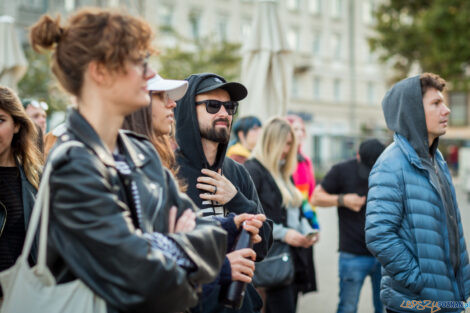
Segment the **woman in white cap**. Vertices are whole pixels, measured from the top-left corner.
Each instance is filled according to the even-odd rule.
[[[176,163],[170,136],[171,133],[174,128],[174,115],[173,110],[176,106],[176,101],[182,98],[186,91],[188,85],[187,81],[181,80],[167,80],[157,75],[147,82],[147,87],[151,97],[151,101],[150,105],[135,112],[124,119],[123,129],[127,129],[148,137],[156,149],[160,157],[163,166],[169,169],[176,178],[178,170]],[[178,181],[180,189],[184,191],[184,184],[180,181]]]

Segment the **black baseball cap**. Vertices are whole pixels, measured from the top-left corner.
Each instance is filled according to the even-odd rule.
[[[217,89],[221,88],[228,92],[232,101],[238,101],[242,100],[247,96],[248,92],[246,88],[243,84],[236,82],[228,82],[222,77],[214,74],[214,75],[209,76],[200,82],[196,89],[196,95],[208,92]]]

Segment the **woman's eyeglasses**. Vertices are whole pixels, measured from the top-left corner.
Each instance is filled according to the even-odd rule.
[[[215,114],[220,111],[222,104],[229,115],[233,115],[236,114],[238,106],[238,102],[236,101],[228,101],[224,102],[216,100],[202,100],[204,101],[200,101],[196,102],[196,105],[203,104],[207,105],[206,106],[206,111],[211,114]]]

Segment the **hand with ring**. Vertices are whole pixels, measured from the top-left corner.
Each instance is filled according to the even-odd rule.
[[[201,190],[208,192],[200,194],[200,197],[205,200],[217,201],[219,204],[223,205],[230,201],[236,194],[237,190],[231,182],[225,177],[221,173],[221,169],[217,172],[211,170],[205,169],[200,170],[204,176],[198,176],[197,181],[196,187]]]

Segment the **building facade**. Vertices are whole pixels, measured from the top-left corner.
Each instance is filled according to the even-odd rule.
[[[289,112],[301,115],[306,122],[309,139],[305,144],[304,151],[311,156],[319,172],[327,170],[331,164],[348,157],[353,157],[360,138],[373,135],[385,139],[385,124],[381,109],[381,100],[387,89],[388,70],[369,49],[367,38],[373,34],[371,28],[373,21],[372,10],[382,0],[278,0],[280,18],[284,27],[289,45],[293,52],[295,63],[291,89],[291,100],[288,108]],[[177,44],[177,39],[170,33],[162,30],[171,28],[186,38],[203,38],[209,35],[222,41],[241,42],[250,35],[252,21],[256,10],[256,0],[20,0],[16,1],[1,1],[0,14],[6,14],[15,17],[21,38],[27,40],[26,28],[36,21],[41,14],[47,12],[53,15],[57,13],[65,15],[82,6],[125,7],[128,12],[142,16],[152,24],[159,33],[157,38],[160,49]]]
[[[288,43],[294,54],[294,75],[292,81],[289,112],[299,114],[306,120],[309,139],[305,144],[304,151],[311,155],[318,170],[325,171],[333,164],[347,157],[353,157],[359,141],[363,137],[374,135],[386,140],[385,124],[380,103],[387,89],[388,70],[369,49],[367,38],[373,34],[371,28],[373,21],[372,11],[379,1],[374,0],[278,0],[280,18],[284,26]],[[166,28],[171,28],[188,38],[193,38],[210,36],[223,40],[241,42],[250,35],[253,19],[256,9],[256,0],[157,0],[152,2],[154,7],[146,11],[146,19]],[[159,36],[163,46],[176,44],[173,36],[163,33]]]

